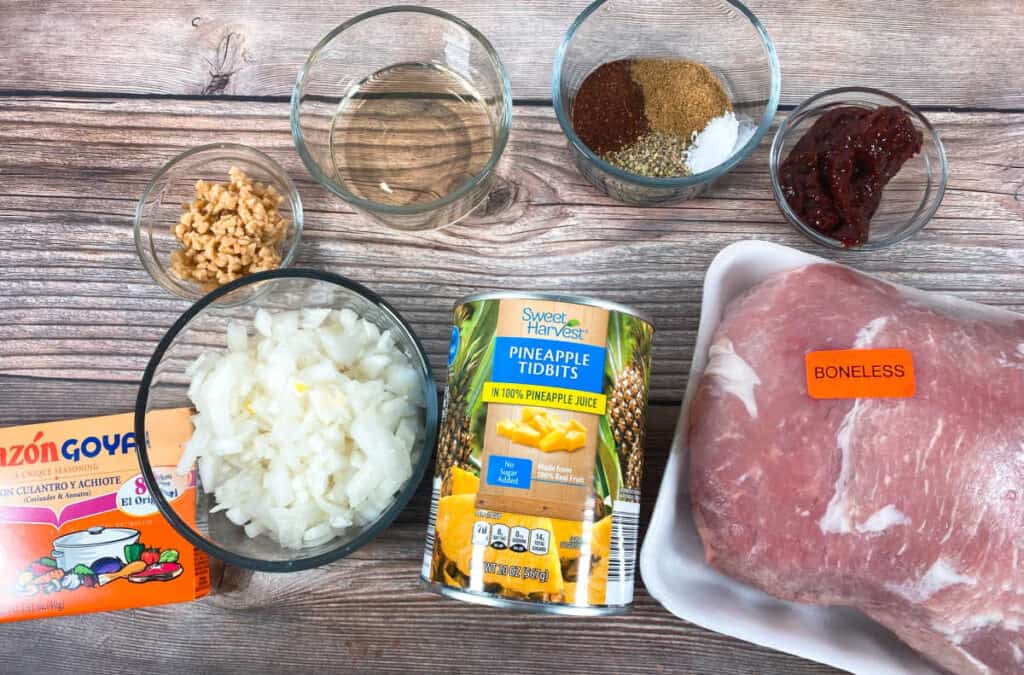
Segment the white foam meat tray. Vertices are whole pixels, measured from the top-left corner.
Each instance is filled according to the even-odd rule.
[[[687,435],[689,406],[705,367],[711,338],[729,301],[776,273],[827,260],[791,248],[760,241],[740,241],[725,248],[712,260],[705,277],[699,329],[686,391],[669,458],[640,557],[641,574],[649,593],[674,615],[704,628],[862,675],[935,675],[940,672],[889,632],[858,611],[846,608],[813,606],[779,600],[759,590],[724,575],[708,565],[691,513],[687,477]]]

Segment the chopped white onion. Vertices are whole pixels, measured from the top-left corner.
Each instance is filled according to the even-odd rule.
[[[265,534],[289,548],[318,546],[329,541],[348,528],[366,525],[377,519],[412,475],[415,451],[423,434],[423,401],[419,374],[408,356],[397,347],[392,334],[363,319],[351,310],[306,309],[273,313],[260,309],[254,317],[252,336],[243,324],[232,322],[227,326],[227,351],[202,353],[186,370],[191,379],[189,395],[198,413],[192,417],[194,430],[177,469],[184,474],[196,463],[204,489],[215,494],[216,508],[253,538]]]

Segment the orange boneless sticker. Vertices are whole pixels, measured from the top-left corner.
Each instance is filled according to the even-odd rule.
[[[816,399],[892,398],[909,398],[915,394],[915,380],[912,354],[906,349],[850,349],[809,352],[805,356],[807,390],[810,397]]]

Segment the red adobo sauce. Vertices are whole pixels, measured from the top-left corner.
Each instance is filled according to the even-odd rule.
[[[880,107],[875,109],[847,106],[833,109],[822,115],[796,144],[780,167],[779,178],[783,193],[790,207],[805,224],[848,247],[862,246],[868,239],[869,223],[881,200],[883,188],[900,169],[905,162],[921,150],[923,137],[904,110],[897,107]]]

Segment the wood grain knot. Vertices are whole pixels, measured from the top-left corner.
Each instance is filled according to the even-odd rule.
[[[496,179],[494,188],[488,194],[478,213],[482,217],[489,217],[497,214],[509,208],[515,201],[517,194],[517,190],[515,185],[500,177]]]
[[[248,587],[253,575],[252,571],[226,564],[214,558],[211,562],[211,584],[213,592],[218,595],[226,595],[243,591]]]
[[[239,33],[232,31],[228,31],[219,39],[213,58],[205,59],[209,68],[207,80],[202,90],[202,95],[213,95],[225,93],[231,83],[231,79],[239,69],[245,60],[243,51],[244,37]]]

